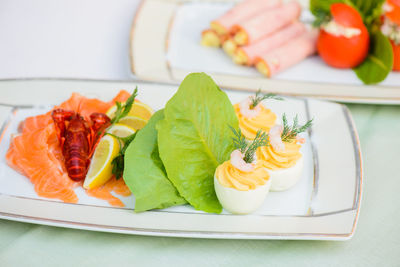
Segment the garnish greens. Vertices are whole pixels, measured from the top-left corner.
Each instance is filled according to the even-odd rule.
[[[134,140],[139,130],[136,131],[136,132],[126,137],[119,137],[115,135],[110,133],[105,133],[114,137],[118,140],[120,148],[120,150],[117,156],[113,159],[111,163],[112,165],[112,174],[115,175],[116,179],[120,179],[123,175],[124,167],[124,157],[126,150],[131,142]]]
[[[128,115],[131,109],[135,99],[138,94],[138,91],[137,86],[134,91],[124,104],[120,103],[121,102],[116,102],[117,108],[113,118],[111,119],[111,123],[110,127],[114,124],[119,122],[119,120]]]
[[[244,154],[248,145],[245,138],[240,129],[240,127],[238,131],[234,128],[231,126],[229,126],[234,135],[234,137],[232,137],[233,142],[236,149],[239,149],[242,154]]]
[[[313,25],[318,27],[331,17],[330,12],[330,6],[335,3],[344,3],[356,9],[360,14],[364,23],[368,30],[371,38],[369,53],[366,59],[358,66],[352,69],[364,84],[375,84],[383,81],[392,70],[393,62],[393,54],[390,42],[388,38],[382,34],[379,28],[380,22],[380,18],[382,14],[382,6],[385,1],[383,0],[310,0],[310,10],[315,17]]]
[[[118,156],[113,159],[111,163],[112,165],[112,174],[114,174],[117,180],[121,178],[123,173],[124,167],[124,155],[128,145],[132,142],[136,135],[138,131],[133,134],[123,138],[109,133],[107,133],[107,130],[111,128],[115,124],[119,122],[122,118],[128,115],[131,109],[135,99],[138,94],[137,86],[134,91],[124,104],[120,103],[121,102],[116,102],[117,109],[113,117],[110,122],[111,124],[107,129],[106,134],[110,135],[116,138],[120,145],[120,150]]]
[[[241,129],[237,130],[233,127],[229,126],[235,136],[232,139],[235,147],[240,150],[240,152],[244,155],[243,159],[246,163],[250,163],[254,161],[254,156],[256,151],[258,147],[267,146],[268,146],[268,135],[264,132],[262,130],[258,130],[254,139],[251,143],[247,143],[244,136],[242,134]]]
[[[256,92],[255,96],[252,97],[251,102],[250,109],[251,109],[255,108],[258,104],[264,100],[269,99],[279,100],[283,100],[283,98],[276,95],[277,94],[270,93],[264,94],[260,91],[262,90],[260,89]]]
[[[314,13],[315,19],[312,24],[312,26],[318,28],[324,24],[329,22],[331,19],[332,18],[330,14],[322,9],[316,9]]]
[[[288,123],[286,116],[284,113],[282,118],[283,124],[283,130],[281,136],[281,140],[284,142],[290,142],[294,140],[298,134],[306,131],[312,125],[313,119],[312,119],[308,121],[303,125],[302,126],[298,124],[298,116],[296,115],[293,121],[293,125],[291,127]]]
[[[313,15],[317,17],[323,13],[330,14],[330,6],[335,3],[343,3],[353,7],[360,13],[367,28],[371,28],[372,24],[376,23],[379,19],[382,13],[382,5],[384,2],[384,0],[310,0],[310,10],[313,14]]]

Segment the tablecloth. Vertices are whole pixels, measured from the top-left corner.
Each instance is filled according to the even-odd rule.
[[[354,105],[348,105],[355,120],[360,137],[364,164],[364,183],[363,196],[358,226],[353,239],[344,242],[326,241],[264,241],[195,239],[136,236],[68,229],[0,220],[0,266],[219,266],[223,265],[234,266],[400,266],[400,106]],[[128,61],[128,45],[129,29],[138,1],[121,0],[115,1],[56,1],[44,0],[32,1],[16,0],[2,0],[0,6],[0,78],[37,77],[66,77],[112,79],[131,79]]]

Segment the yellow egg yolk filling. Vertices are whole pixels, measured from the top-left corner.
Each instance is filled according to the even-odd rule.
[[[241,113],[239,104],[235,104],[234,109],[239,121],[239,126],[244,136],[248,139],[254,139],[258,130],[260,129],[268,133],[271,127],[273,127],[277,118],[276,114],[269,109],[265,108],[263,104],[259,104],[260,110],[257,116],[250,118],[246,117]]]
[[[285,149],[281,151],[274,150],[272,146],[265,146],[257,148],[256,154],[258,161],[266,168],[272,170],[285,169],[294,166],[297,162],[302,156],[300,152],[301,145],[297,143],[297,140],[292,142],[284,142]]]
[[[234,167],[229,160],[222,164],[217,167],[215,175],[217,180],[222,186],[231,188],[236,189],[242,191],[246,191],[255,189],[260,186],[265,185],[269,178],[268,172],[264,169],[263,165],[258,162],[254,166],[254,170],[251,172],[244,172]]]

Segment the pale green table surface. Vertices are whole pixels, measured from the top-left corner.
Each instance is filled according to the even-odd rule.
[[[0,220],[0,266],[141,266],[145,265],[158,266],[218,266],[222,265],[237,266],[382,266],[400,266],[400,106],[348,105],[356,123],[360,138],[363,155],[364,175],[363,196],[358,226],[353,239],[344,242],[324,241],[272,241],[226,240],[168,238],[136,236],[67,229]]]

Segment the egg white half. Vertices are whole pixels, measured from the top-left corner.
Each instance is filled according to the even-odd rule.
[[[302,174],[304,163],[304,156],[302,156],[296,163],[295,165],[289,168],[276,170],[272,170],[266,169],[269,173],[270,174],[271,186],[270,190],[273,191],[283,191],[288,189],[295,185],[298,181]]]
[[[248,214],[253,212],[259,208],[263,203],[268,193],[271,186],[271,179],[268,180],[267,183],[252,190],[245,191],[241,191],[233,188],[225,187],[219,183],[218,179],[214,175],[214,187],[218,198],[223,208],[231,213],[236,214]]]

